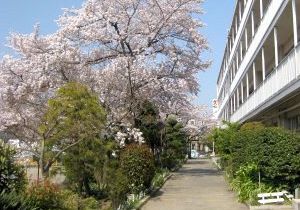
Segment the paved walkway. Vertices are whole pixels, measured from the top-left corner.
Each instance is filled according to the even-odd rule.
[[[162,189],[147,202],[142,208],[142,210],[246,210],[248,209],[245,205],[237,203],[237,199],[229,189],[222,175],[213,165],[210,160],[203,159],[201,160],[191,160],[186,164],[167,181]]]

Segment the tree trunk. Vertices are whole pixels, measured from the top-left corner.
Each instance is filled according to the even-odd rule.
[[[45,171],[45,163],[44,159],[45,147],[45,138],[43,138],[41,142],[40,155],[39,162],[39,166],[41,169],[41,175],[42,175],[41,179],[44,180],[46,178],[47,178],[48,171]]]

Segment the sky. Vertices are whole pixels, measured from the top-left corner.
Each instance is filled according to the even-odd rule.
[[[33,32],[33,27],[36,23],[40,23],[40,29],[42,34],[46,34],[54,32],[57,29],[57,25],[55,21],[62,13],[62,8],[69,8],[73,7],[78,8],[83,2],[83,0],[0,0],[0,58],[6,54],[11,54],[10,50],[7,46],[7,38],[11,32],[21,33],[24,34]],[[206,25],[201,32],[207,39],[210,47],[210,50],[203,55],[203,59],[207,59],[212,60],[212,64],[208,70],[199,74],[200,92],[196,101],[197,104],[203,104],[211,106],[211,102],[216,96],[216,82],[224,51],[226,42],[227,31],[230,26],[231,21],[235,4],[235,0],[206,0],[203,4],[204,13],[201,18],[201,19]]]
[[[200,92],[198,95],[197,103],[212,106],[212,100],[216,98],[216,83],[224,52],[227,38],[227,32],[230,27],[233,15],[236,0],[205,0],[203,7],[204,13],[201,19],[207,26],[203,29],[203,34],[207,39],[210,47],[210,51],[205,54],[204,57],[212,60],[212,64],[208,70],[200,73],[199,77],[200,83]]]

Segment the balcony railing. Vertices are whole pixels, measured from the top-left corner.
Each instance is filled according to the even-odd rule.
[[[249,97],[243,104],[239,106],[239,107],[231,117],[231,121],[235,122],[243,120],[248,115],[276,95],[286,88],[290,84],[294,81],[298,80],[300,75],[300,44],[295,48],[290,53],[278,66],[263,82]]]

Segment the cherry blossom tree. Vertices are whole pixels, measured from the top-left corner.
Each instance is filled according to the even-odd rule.
[[[216,120],[214,120],[212,109],[206,105],[194,105],[190,110],[185,113],[187,114],[183,116],[182,120],[181,120],[184,125],[184,128],[188,135],[189,139],[190,140],[200,136],[204,134],[214,127],[216,124]]]
[[[196,75],[200,71],[207,69],[210,63],[201,59],[201,53],[208,48],[206,40],[199,32],[203,25],[199,18],[202,13],[201,6],[202,0],[86,0],[80,9],[66,9],[58,21],[59,28],[55,33],[43,36],[39,34],[39,25],[35,26],[33,33],[27,35],[17,34],[12,34],[10,38],[10,45],[17,55],[13,56],[5,56],[0,62],[0,129],[12,134],[27,145],[26,149],[38,154],[40,137],[37,131],[38,126],[45,111],[48,99],[53,97],[55,90],[67,82],[76,81],[87,85],[98,94],[100,100],[108,114],[108,122],[112,123],[125,121],[133,122],[140,101],[149,100],[159,108],[160,112],[169,114],[176,111],[179,116],[184,108],[191,106],[191,96],[198,94],[199,86]],[[175,104],[178,109],[173,110]]]

